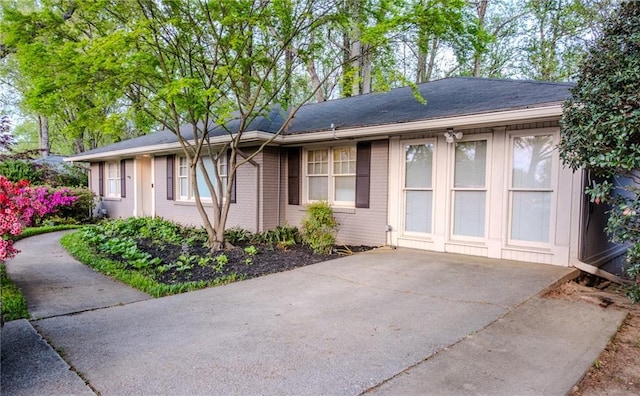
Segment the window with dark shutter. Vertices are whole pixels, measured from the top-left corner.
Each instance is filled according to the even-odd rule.
[[[300,152],[300,148],[293,148],[288,150],[288,205],[300,205],[300,175],[301,171]]]
[[[230,203],[236,203],[236,187],[237,173],[236,175],[233,179],[231,190]],[[227,181],[231,174],[230,170],[231,164],[231,149],[227,150],[227,161],[226,165],[227,167]]]
[[[168,155],[166,158],[166,200],[175,200],[175,155]]]
[[[356,200],[355,204],[356,208],[369,208],[370,200],[370,174],[371,152],[371,142],[359,142],[357,145],[356,168]]]
[[[100,197],[104,197],[104,182],[105,166],[105,162],[99,162],[98,181],[99,185],[98,187],[99,195]]]
[[[126,195],[126,160],[122,160],[120,163],[120,197],[125,199]]]

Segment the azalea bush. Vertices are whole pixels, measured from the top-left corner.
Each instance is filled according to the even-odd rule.
[[[0,174],[0,263],[15,256],[17,251],[13,246],[12,237],[21,234],[24,228],[32,224],[34,220],[41,217],[54,212],[60,207],[72,204],[78,199],[69,188],[63,188],[52,190],[46,187],[31,187],[28,181],[11,182],[4,176]]]

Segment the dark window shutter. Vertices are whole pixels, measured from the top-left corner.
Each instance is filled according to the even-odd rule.
[[[300,148],[293,148],[288,150],[288,205],[300,205],[300,179],[301,161]]]
[[[166,158],[166,200],[174,200],[175,194],[175,155],[168,155]]]
[[[120,180],[121,188],[120,197],[125,199],[126,195],[126,160],[122,160],[120,163]]]
[[[356,165],[356,200],[355,204],[356,208],[369,208],[370,194],[370,174],[371,152],[371,142],[360,142],[357,144]]]
[[[236,175],[233,180],[233,183],[231,187],[231,192],[230,203],[236,203],[236,188],[237,172]],[[231,161],[231,149],[227,150],[227,178],[230,177]]]
[[[105,166],[105,162],[99,162],[98,179],[99,187],[98,185],[99,196],[102,197],[104,196],[104,182]]]

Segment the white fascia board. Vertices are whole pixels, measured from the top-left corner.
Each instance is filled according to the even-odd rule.
[[[163,144],[144,146],[112,151],[107,151],[99,153],[83,155],[82,154],[64,159],[65,162],[89,162],[99,160],[118,158],[131,158],[141,155],[156,154],[165,154],[175,152],[182,149],[179,142],[172,142]],[[273,134],[260,131],[250,131],[243,133],[241,143],[257,141],[263,142],[273,138]],[[218,136],[210,139],[212,145],[221,145],[230,142],[230,136]],[[282,136],[277,136],[276,141],[280,141]],[[190,143],[195,143],[192,139]]]
[[[262,143],[271,139],[274,144],[299,144],[307,142],[330,141],[335,139],[373,137],[381,137],[410,132],[438,129],[453,128],[459,129],[487,125],[502,125],[547,118],[559,118],[562,114],[562,103],[558,102],[538,107],[449,117],[410,122],[332,130],[291,135],[277,135],[274,139],[274,134],[260,131],[249,131],[244,133],[241,142],[245,143],[258,142]],[[159,145],[144,146],[121,150],[104,152],[95,154],[80,155],[65,159],[66,162],[84,162],[116,158],[131,158],[138,155],[151,154],[165,154],[180,150],[181,146],[178,142]],[[221,136],[210,139],[213,145],[225,144],[230,141],[230,136]]]
[[[562,103],[556,103],[551,105],[531,108],[451,117],[393,124],[386,124],[367,127],[361,127],[300,134],[296,135],[284,135],[282,144],[292,144],[308,142],[349,138],[355,138],[401,134],[409,132],[450,128],[462,129],[468,127],[476,127],[484,125],[500,125],[511,124],[531,120],[549,118],[559,118],[562,114]]]

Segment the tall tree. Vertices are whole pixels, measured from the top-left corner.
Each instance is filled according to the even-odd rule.
[[[285,88],[293,70],[306,63],[303,37],[308,37],[317,27],[316,21],[307,16],[333,11],[330,2],[310,0],[299,2],[288,8],[274,2],[255,2],[251,0],[183,1],[140,0],[136,2],[120,1],[99,4],[89,1],[76,1],[77,10],[72,18],[83,18],[77,23],[90,25],[106,19],[119,28],[105,31],[84,43],[84,53],[93,60],[91,72],[100,78],[99,84],[109,94],[121,92],[134,109],[150,118],[175,134],[188,164],[196,206],[208,235],[212,250],[225,247],[224,234],[234,180],[239,166],[255,164],[254,159],[268,142],[254,150],[240,148],[244,135],[257,117],[272,117],[278,112],[287,122],[273,137],[280,133],[295,112],[287,109],[292,100]],[[223,128],[228,138],[227,144],[216,147],[212,145],[210,132],[215,128]],[[201,196],[207,189],[212,202],[212,210],[206,207]],[[219,165],[228,160],[228,173],[222,177]],[[204,158],[210,158],[214,166],[208,167]]]
[[[576,74],[589,42],[593,37],[594,30],[601,25],[602,10],[606,10],[613,1],[607,0],[530,0],[525,4],[526,17],[523,21],[522,26],[530,26],[524,32],[523,42],[524,48],[521,70],[525,77],[549,81],[564,81],[572,79]]]
[[[587,58],[582,65],[576,86],[572,90],[572,99],[564,104],[561,134],[560,155],[564,163],[573,169],[586,168],[596,176],[594,182],[586,191],[595,203],[607,202],[611,207],[607,230],[615,242],[628,243],[630,247],[627,253],[627,260],[630,265],[629,273],[636,281],[630,295],[634,301],[640,301],[640,187],[640,55],[640,1],[623,2],[620,9],[607,23],[602,37],[590,48]]]

